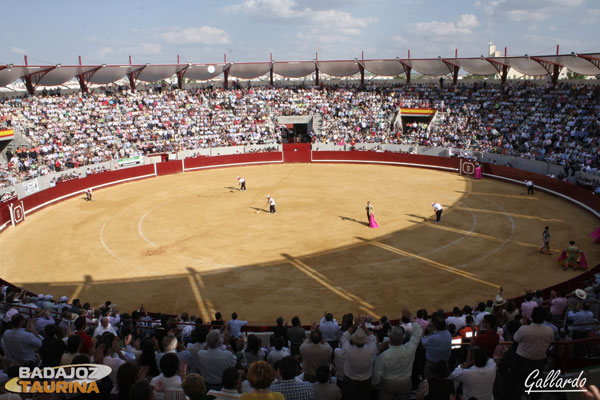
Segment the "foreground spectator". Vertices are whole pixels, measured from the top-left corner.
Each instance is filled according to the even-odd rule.
[[[341,400],[342,394],[340,389],[337,385],[330,383],[331,372],[329,368],[323,366],[318,368],[316,373],[317,377],[317,382],[314,383],[313,386],[315,392],[316,400]]]
[[[427,336],[423,337],[421,342],[426,351],[425,358],[426,358],[424,372],[425,379],[431,377],[430,370],[431,366],[439,361],[443,361],[447,363],[451,355],[451,344],[452,338],[450,332],[446,329],[445,320],[441,317],[437,316],[432,320],[433,327],[435,330]]]
[[[451,373],[450,378],[456,382],[463,384],[463,398],[468,399],[475,398],[479,400],[494,400],[493,391],[494,382],[496,377],[496,365],[493,359],[488,358],[485,350],[475,347],[472,351],[472,360],[460,365]]]
[[[519,343],[516,350],[513,374],[518,386],[523,391],[526,378],[534,369],[542,371],[544,367],[547,356],[547,352],[554,338],[553,330],[549,327],[544,325],[545,310],[539,306],[533,309],[531,317],[532,319],[531,324],[521,326],[514,335],[514,341]]]
[[[183,391],[187,397],[191,400],[209,400],[214,398],[206,395],[206,386],[203,378],[198,374],[188,374],[183,380],[181,384]]]
[[[161,374],[150,381],[153,391],[155,400],[161,400],[165,397],[163,393],[170,391],[177,391],[181,390],[181,385],[182,381],[181,377],[177,374],[180,366],[179,363],[179,359],[175,353],[167,353],[161,358],[160,363]]]
[[[422,328],[418,323],[414,322],[411,327],[413,331],[409,341],[404,345],[405,333],[403,327],[394,327],[389,335],[390,341],[390,347],[378,356],[375,365],[373,376],[373,383],[379,386],[379,400],[391,400],[396,396],[401,399],[409,398],[412,390],[412,382],[411,377],[416,351],[422,336]],[[412,316],[408,310],[403,310],[403,315],[412,321]]]
[[[240,396],[241,400],[286,400],[283,394],[276,392],[272,392],[269,388],[275,379],[276,375],[272,367],[266,361],[258,361],[250,366],[248,370],[247,378],[253,390],[251,393],[245,393]]]
[[[242,384],[241,373],[235,367],[231,367],[224,370],[222,376],[222,383],[223,387],[220,391],[216,390],[210,390],[206,395],[213,396],[216,400],[239,399],[241,396],[241,390]]]
[[[209,389],[220,390],[222,386],[222,374],[225,369],[236,366],[237,362],[236,356],[230,351],[230,347],[226,350],[221,350],[221,338],[219,330],[211,330],[207,336],[207,340],[208,350],[201,350],[198,354],[198,358],[201,374],[205,380],[206,384]]]
[[[300,346],[300,354],[302,355],[304,374],[304,380],[313,383],[316,381],[316,369],[320,366],[328,366],[331,359],[332,349],[324,340],[319,329],[313,328],[307,341]]]
[[[441,360],[432,365],[430,370],[431,374],[429,378],[423,380],[418,388],[416,395],[417,400],[454,400],[455,388],[454,381],[448,378],[450,374],[447,364]]]
[[[26,321],[22,314],[15,314],[11,319],[12,328],[4,332],[1,343],[4,354],[7,361],[19,364],[24,364],[28,362],[37,362],[37,357],[36,352],[42,345],[42,340],[33,325],[33,320]]]
[[[361,316],[357,320],[356,324],[345,332],[341,340],[343,349],[345,353],[344,374],[344,380],[342,389],[344,399],[349,400],[365,400],[369,399],[372,385],[371,381],[373,373],[373,361],[378,351],[376,339],[376,336],[365,327],[366,322],[365,317]]]
[[[315,400],[315,395],[313,385],[308,382],[299,382],[295,380],[298,370],[298,365],[295,359],[290,356],[282,359],[279,363],[279,367],[278,371],[279,381],[271,385],[270,389],[274,392],[279,392],[283,394],[287,400]]]

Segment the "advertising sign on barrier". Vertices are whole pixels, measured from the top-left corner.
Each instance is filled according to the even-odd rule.
[[[23,183],[23,188],[25,192],[26,195],[30,195],[39,191],[39,187],[38,180],[36,179],[31,181],[27,181]]]
[[[133,157],[123,158],[118,160],[118,166],[121,167],[127,167],[137,165],[139,165],[143,163],[143,157],[141,156],[135,156]]]
[[[11,204],[9,207],[10,216],[11,218],[11,222],[12,226],[14,226],[24,221],[25,217],[25,213],[24,208],[23,201],[19,201],[21,202]]]

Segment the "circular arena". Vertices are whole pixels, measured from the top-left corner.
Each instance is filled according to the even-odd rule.
[[[237,313],[255,324],[270,324],[277,315],[297,315],[307,323],[325,309],[335,315],[350,312],[397,318],[401,307],[439,309],[454,304],[472,304],[483,298],[493,298],[502,286],[506,297],[517,297],[527,289],[545,288],[574,277],[577,272],[560,269],[556,260],[570,239],[582,244],[590,266],[599,263],[600,249],[591,245],[588,235],[598,226],[598,219],[586,210],[566,200],[539,190],[528,196],[526,186],[492,179],[477,180],[454,172],[379,164],[321,163],[281,163],[204,170],[131,182],[95,191],[91,203],[81,194],[27,216],[26,222],[0,234],[4,255],[0,263],[5,279],[36,293],[64,294],[98,304],[108,299],[127,310],[143,306],[148,310],[169,313],[192,312],[209,321],[216,311]],[[552,255],[539,254],[543,227],[550,226]],[[372,202],[379,229],[369,229],[365,212],[366,201]],[[445,207],[441,222],[436,224],[431,202],[437,201]],[[269,214],[265,197],[269,194],[277,201],[277,214]],[[249,190],[239,192],[236,176],[244,176]]]

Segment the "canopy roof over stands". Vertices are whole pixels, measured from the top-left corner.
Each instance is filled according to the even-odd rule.
[[[80,65],[76,66],[48,65],[0,65],[0,86],[6,86],[20,79],[24,80],[30,89],[39,86],[57,86],[76,78],[85,84],[109,84],[124,78],[147,82],[155,82],[175,76],[195,80],[210,80],[223,74],[242,79],[254,79],[271,73],[290,78],[301,78],[317,72],[337,77],[346,77],[367,71],[375,75],[394,76],[407,72],[414,71],[424,75],[439,76],[455,73],[462,70],[474,75],[494,75],[508,69],[513,69],[525,75],[536,76],[552,75],[556,68],[566,68],[582,75],[600,75],[600,54],[572,54],[565,55],[550,55],[506,57],[454,58],[416,59],[409,58],[357,60],[276,61],[239,63],[191,64],[101,65]]]

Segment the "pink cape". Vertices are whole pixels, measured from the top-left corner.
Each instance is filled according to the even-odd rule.
[[[474,179],[481,179],[482,177],[482,168],[480,167],[476,167],[474,173]]]
[[[576,265],[577,268],[586,270],[588,269],[588,265],[584,252],[581,252],[579,256],[578,261]],[[564,249],[557,260],[557,261],[561,267],[564,267],[565,263],[565,261],[564,261],[567,257],[567,255]],[[571,265],[568,266],[571,267]]]
[[[369,218],[369,227],[372,228],[378,228],[379,226],[375,220],[374,215],[375,214],[371,214]]]
[[[594,240],[593,242],[597,244],[600,244],[600,227],[599,227],[593,231],[590,235]]]

